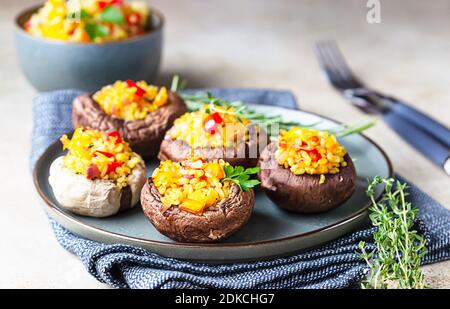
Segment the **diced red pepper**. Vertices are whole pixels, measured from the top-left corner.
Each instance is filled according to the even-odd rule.
[[[102,151],[95,151],[96,155],[98,153],[103,155],[107,157],[108,158],[110,158],[114,156],[113,154],[108,152]]]
[[[217,132],[217,123],[212,119],[208,119],[210,120],[205,121],[204,126],[205,130],[210,134],[213,135]]]
[[[108,134],[109,137],[111,137],[115,138],[115,144],[118,144],[122,142],[122,139],[119,132],[117,131],[113,131]]]
[[[306,147],[301,147],[297,149],[297,152],[304,151],[308,154],[313,162],[315,162],[321,159],[322,158],[321,154],[316,150],[318,149],[304,148]]]
[[[215,123],[220,124],[223,122],[223,117],[222,119],[221,115],[217,112],[214,113],[209,116],[214,120]]]
[[[310,156],[312,161],[315,162],[321,159],[322,157],[319,152],[315,149],[311,150],[313,151],[308,152],[309,156]]]
[[[98,5],[100,9],[104,9],[106,6],[111,5],[121,5],[123,4],[123,0],[108,0],[106,1],[100,1],[99,0]]]
[[[107,168],[107,172],[106,173],[108,174],[112,172],[115,172],[118,167],[122,166],[123,162],[114,161],[110,163],[109,163]]]
[[[29,29],[31,26],[31,21],[29,18],[24,24],[24,28],[27,29]]]
[[[182,177],[190,180],[191,179],[195,178],[195,176],[193,175],[188,175],[190,174],[186,175],[183,175]]]
[[[105,1],[100,1],[99,0],[98,5],[100,9],[104,9],[108,4],[109,6],[109,2]]]
[[[218,132],[218,125],[222,123],[223,123],[223,119],[219,113],[217,112],[215,112],[207,117],[205,120],[204,125],[205,130],[210,134],[213,135]]]
[[[100,176],[100,171],[97,166],[98,165],[92,164],[86,168],[86,177],[89,179],[93,179],[99,176]]]
[[[136,13],[132,13],[128,15],[127,14],[126,19],[128,24],[131,25],[136,25],[140,24],[141,20],[141,18],[140,14]]]
[[[134,82],[131,80],[127,80],[125,81],[128,87],[135,87],[136,89],[136,90],[135,94],[140,97],[144,96],[146,92],[145,90],[140,87]]]

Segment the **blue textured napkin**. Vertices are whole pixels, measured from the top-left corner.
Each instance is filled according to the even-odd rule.
[[[56,238],[63,247],[79,257],[88,271],[100,281],[115,287],[146,288],[341,288],[355,286],[367,274],[367,267],[357,254],[358,244],[361,240],[366,241],[370,249],[374,247],[371,237],[374,229],[368,226],[319,248],[289,257],[255,262],[212,265],[182,261],[163,257],[140,248],[126,245],[108,245],[80,238],[65,229],[54,220],[50,219]],[[49,144],[71,129],[71,107],[73,98],[81,92],[73,90],[66,90],[39,94],[33,102],[33,128],[31,162],[32,167],[38,157]],[[420,217],[418,228],[427,238],[429,252],[423,260],[424,264],[450,259],[450,212],[412,184],[409,197],[413,204],[420,207]],[[242,100],[253,103],[266,104],[295,108],[297,104],[294,97],[289,91],[258,90],[250,89],[211,89],[216,96],[231,100]]]

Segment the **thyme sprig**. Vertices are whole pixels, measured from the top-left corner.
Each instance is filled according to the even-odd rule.
[[[361,287],[378,289],[391,287],[402,288],[425,288],[426,286],[420,267],[422,257],[427,253],[426,240],[414,230],[414,224],[419,210],[406,201],[408,187],[406,183],[402,183],[391,178],[382,178],[377,176],[368,185],[367,194],[371,200],[373,205],[370,210],[370,220],[377,229],[373,236],[376,247],[373,251],[367,251],[365,242],[360,242],[361,256],[366,262],[370,270],[367,279],[362,282]],[[380,185],[385,186],[380,202],[375,200],[375,188]]]

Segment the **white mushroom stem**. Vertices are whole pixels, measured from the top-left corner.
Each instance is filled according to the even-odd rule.
[[[81,215],[96,217],[107,217],[115,214],[120,210],[121,204],[121,196],[122,192],[112,180],[88,180],[85,176],[74,173],[63,165],[63,156],[56,158],[51,165],[49,173],[49,183],[53,190],[54,195],[59,204],[68,210]],[[139,200],[141,190],[146,180],[146,168],[142,161],[132,171],[128,178],[128,182],[132,194],[131,207],[135,206]]]

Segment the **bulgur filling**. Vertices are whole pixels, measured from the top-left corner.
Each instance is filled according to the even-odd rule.
[[[80,128],[77,128],[70,140],[67,135],[63,135],[60,139],[63,145],[63,149],[67,149],[68,151],[63,160],[65,167],[77,174],[82,175],[89,179],[113,180],[119,188],[128,186],[128,177],[133,169],[141,162],[141,158],[132,151],[128,143],[123,140],[118,132],[105,133],[100,131]]]
[[[215,107],[213,108],[209,105],[205,105],[196,112],[187,113],[175,120],[173,128],[169,132],[171,138],[186,141],[192,148],[203,147],[226,147],[231,146],[238,142],[248,141],[249,137],[249,131],[247,127],[250,121],[242,117],[237,116],[233,107]]]
[[[161,201],[167,210],[173,206],[179,206],[182,210],[201,215],[207,208],[215,206],[219,201],[227,197],[230,194],[231,180],[221,181],[225,176],[224,167],[227,163],[222,160],[218,160],[207,162],[201,158],[195,158],[193,157],[178,163],[173,162],[169,160],[161,162],[160,166],[154,170],[152,177],[155,185],[161,196]]]
[[[345,148],[339,144],[335,136],[325,131],[296,127],[294,127],[287,131],[281,131],[278,141],[278,148],[275,153],[278,164],[282,166],[297,175],[307,174],[314,175],[316,174],[321,175],[320,181],[322,184],[325,180],[324,174],[335,174],[339,172],[339,168],[347,166],[347,162],[344,159],[346,152]]]
[[[99,43],[107,41],[114,41],[124,39],[144,33],[149,24],[150,9],[145,1],[105,0],[48,0],[24,25],[25,30],[31,34],[42,37],[74,42],[94,42]]]
[[[168,93],[166,88],[164,87],[159,88],[153,85],[149,85],[144,81],[134,82],[130,80],[124,81],[116,81],[113,85],[108,85],[103,87],[93,95],[93,98],[106,113],[116,118],[128,121],[143,119],[150,113],[154,111],[168,102]]]

